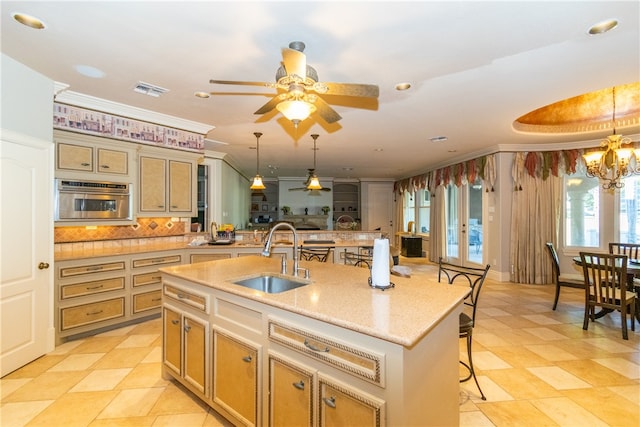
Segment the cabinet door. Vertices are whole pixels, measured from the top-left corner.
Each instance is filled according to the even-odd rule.
[[[163,361],[166,366],[178,374],[181,374],[181,357],[182,321],[180,313],[165,306],[163,309],[163,341],[164,345],[163,352]]]
[[[128,153],[123,151],[119,151],[104,149],[98,149],[97,156],[97,172],[103,173],[120,174],[124,175],[128,174]]]
[[[193,184],[192,180],[193,168],[193,163],[169,160],[169,212],[191,212],[193,207],[192,204],[192,189]]]
[[[217,330],[214,330],[213,371],[213,400],[249,425],[256,425],[258,392],[257,386],[258,372],[258,349]]]
[[[58,143],[57,146],[57,168],[67,170],[93,172],[93,147],[79,146],[70,144]]]
[[[382,410],[384,406],[383,402],[356,389],[345,385],[338,385],[321,378],[319,381],[319,387],[320,395],[319,408],[320,426],[324,427],[343,426],[349,426],[378,427],[384,425]]]
[[[208,349],[208,323],[184,316],[184,370],[183,377],[200,391],[204,394],[206,387],[206,362],[208,354],[207,347]]]
[[[314,373],[310,370],[289,362],[284,361],[279,358],[270,357],[269,388],[269,422],[271,426],[311,426],[315,424],[313,419]]]
[[[165,212],[166,176],[166,160],[149,157],[140,157],[140,164],[139,191],[140,197],[139,210],[142,212]]]

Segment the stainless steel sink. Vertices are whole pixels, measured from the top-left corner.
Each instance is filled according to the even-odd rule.
[[[266,274],[233,282],[234,284],[268,293],[279,293],[283,292],[307,285],[311,282],[291,279],[274,275],[270,275]]]

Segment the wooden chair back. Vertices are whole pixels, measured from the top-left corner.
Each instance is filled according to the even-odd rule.
[[[609,243],[609,254],[622,254],[627,255],[631,259],[639,259],[640,247],[640,243],[623,243],[616,242],[612,243]]]

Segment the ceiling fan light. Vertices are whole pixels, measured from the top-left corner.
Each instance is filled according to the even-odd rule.
[[[298,123],[304,120],[317,109],[314,105],[304,101],[296,100],[288,100],[279,103],[276,107],[288,120]]]
[[[309,190],[320,190],[323,188],[320,183],[318,178],[316,175],[312,175],[307,186],[308,191]]]
[[[267,188],[265,186],[260,175],[256,175],[253,179],[253,183],[250,187],[251,190],[263,190]]]

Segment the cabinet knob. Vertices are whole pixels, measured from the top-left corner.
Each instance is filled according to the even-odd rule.
[[[187,332],[187,333],[191,330],[191,326],[187,325],[185,325],[184,328],[185,332]]]
[[[242,360],[248,363],[250,363],[252,361],[252,357],[249,355],[244,357],[243,356]]]
[[[50,268],[49,267],[49,263],[44,262],[40,262],[38,266],[38,268],[41,270]]]
[[[336,408],[335,397],[331,396],[333,397],[328,398],[324,398],[322,399],[326,405],[332,408]]]
[[[305,386],[304,381],[300,380],[299,382],[292,383],[292,384],[295,388],[300,390],[304,390]]]
[[[173,319],[172,321],[171,319],[171,323],[174,325],[177,325],[181,322],[177,319]]]

